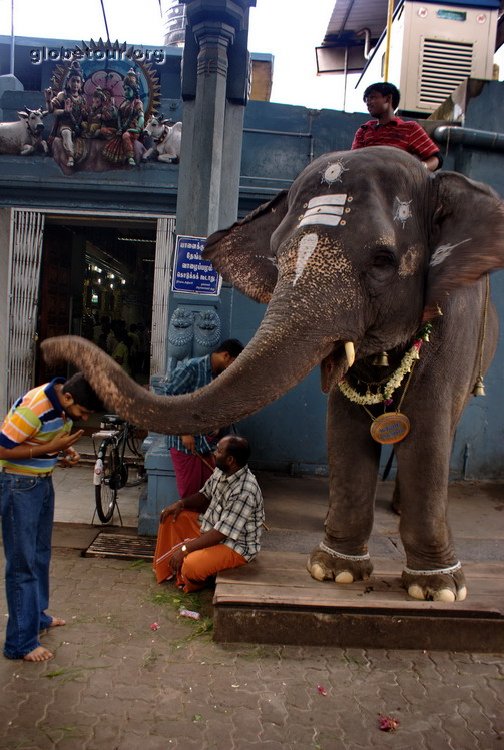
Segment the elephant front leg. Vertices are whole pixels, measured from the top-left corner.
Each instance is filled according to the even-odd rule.
[[[432,433],[421,437],[421,426],[417,425],[415,440],[398,446],[396,450],[398,467],[398,484],[401,500],[400,533],[407,559],[402,575],[402,582],[409,595],[415,599],[451,602],[465,600],[467,592],[464,575],[461,564],[455,553],[447,517],[447,504],[449,462],[451,439],[447,434],[445,445],[432,445]]]
[[[344,399],[339,393],[332,392],[329,399],[327,431],[328,439],[330,503],[325,523],[325,537],[310,555],[307,568],[312,577],[318,580],[333,580],[339,583],[350,583],[356,580],[364,580],[369,577],[373,569],[368,550],[368,541],[373,526],[374,502],[381,447],[371,439],[369,429],[370,421],[365,412]]]

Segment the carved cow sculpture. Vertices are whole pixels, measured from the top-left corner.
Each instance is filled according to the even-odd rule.
[[[142,160],[145,161],[152,157],[160,161],[168,163],[178,163],[180,154],[182,123],[165,119],[161,116],[151,116],[143,132],[146,135],[150,136],[153,144],[142,156]]]
[[[44,128],[43,118],[49,113],[45,110],[40,109],[32,110],[25,107],[25,111],[18,111],[19,121],[13,122],[4,122],[0,123],[0,154],[21,155],[29,155],[37,151],[41,151],[45,154],[49,151],[46,141],[42,139],[42,135]]]

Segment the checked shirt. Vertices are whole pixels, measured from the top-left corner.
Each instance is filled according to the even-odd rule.
[[[252,560],[259,551],[264,515],[263,497],[255,475],[251,473],[248,466],[244,466],[229,477],[217,467],[200,491],[210,500],[210,505],[204,514],[200,517],[202,534],[214,528],[225,535],[226,539],[223,543],[241,555],[248,561]]]

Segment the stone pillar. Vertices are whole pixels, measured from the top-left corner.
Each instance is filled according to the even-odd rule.
[[[248,9],[255,4],[255,0],[186,0],[187,22],[182,74],[183,125],[177,201],[177,233],[206,235],[236,220],[244,111],[247,97],[249,66],[247,47],[248,21]]]
[[[231,225],[237,218],[238,197],[244,110],[246,105],[249,83],[249,60],[247,45],[249,7],[255,6],[257,0],[180,0],[185,4],[187,21],[182,68],[183,123],[177,201],[176,234],[205,237],[218,229]],[[164,436],[151,435],[147,440],[146,466],[149,478],[147,497],[140,503],[139,534],[156,534],[160,509],[177,498],[175,479]],[[176,310],[178,317],[192,316],[194,323],[213,314],[218,325],[219,300],[208,296],[170,294],[170,316]],[[162,391],[162,382],[154,384],[157,392]],[[168,360],[174,356],[168,342]],[[193,341],[191,354],[195,356],[197,347]]]

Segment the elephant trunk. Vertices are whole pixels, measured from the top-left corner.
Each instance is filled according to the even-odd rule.
[[[281,396],[299,382],[329,352],[331,345],[327,338],[314,341],[306,322],[295,316],[287,322],[278,320],[278,315],[271,315],[269,310],[254,337],[232,365],[210,384],[192,394],[176,396],[156,396],[130,379],[119,365],[93,343],[76,336],[65,336],[47,339],[41,346],[45,359],[51,363],[63,360],[70,361],[80,370],[107,407],[138,426],[160,433],[173,434],[201,434],[243,419]]]

